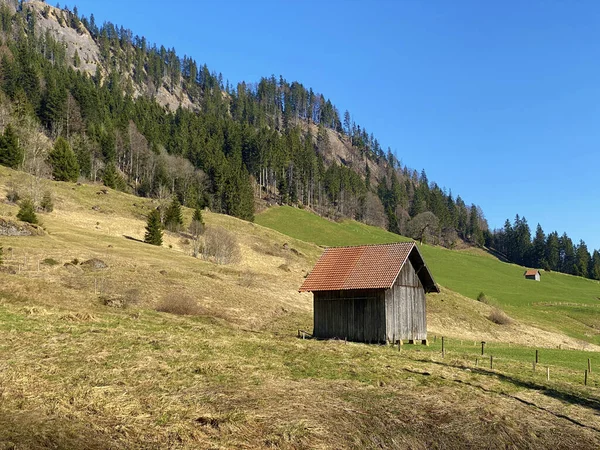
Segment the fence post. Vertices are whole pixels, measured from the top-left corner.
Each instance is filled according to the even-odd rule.
[[[482,357],[484,355],[485,341],[481,341],[481,353]]]
[[[550,381],[550,370],[548,366],[546,371],[547,375],[547,381]]]
[[[587,385],[588,375],[588,371],[586,368],[584,376],[584,385],[588,386]]]
[[[535,355],[535,363],[538,364],[539,362],[539,352],[536,348]]]
[[[588,368],[587,370],[590,374],[592,372],[591,365],[591,358],[588,358],[588,360],[587,364]]]
[[[493,369],[493,355],[490,355],[490,369]]]
[[[442,337],[442,356],[444,359],[445,355],[445,339],[443,335]]]

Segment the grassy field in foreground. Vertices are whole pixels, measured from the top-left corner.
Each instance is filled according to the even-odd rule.
[[[482,252],[448,250],[440,247],[421,245],[420,249],[436,281],[440,284],[474,300],[480,292],[484,292],[490,303],[503,309],[514,318],[547,329],[554,329],[581,340],[600,345],[600,282],[562,274],[543,272],[541,283],[525,280],[523,276],[524,268],[513,264],[504,263]],[[257,222],[280,232],[299,239],[325,246],[353,245],[394,242],[407,239],[380,229],[351,221],[337,223],[329,221],[307,211],[288,207],[277,207],[266,210],[257,216]]]
[[[32,306],[29,301],[5,300],[0,308],[0,381],[3,387],[0,413],[0,448],[128,448],[302,448],[448,448],[515,447],[596,448],[600,443],[600,430],[595,416],[600,405],[600,389],[595,381],[584,387],[577,373],[559,365],[552,366],[551,380],[523,368],[520,361],[499,356],[493,371],[482,363],[476,368],[472,356],[452,347],[443,359],[437,347],[405,346],[400,353],[394,347],[297,339],[289,330],[304,326],[305,315],[289,315],[274,321],[261,330],[247,332],[210,317],[181,317],[142,309],[112,310],[98,306],[88,308],[86,314]],[[577,423],[559,418],[572,417]]]

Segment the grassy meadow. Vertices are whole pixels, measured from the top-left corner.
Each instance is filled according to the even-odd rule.
[[[542,272],[542,282],[523,279],[524,268],[513,264],[507,264],[480,250],[448,250],[437,246],[419,245],[420,249],[437,283],[468,298],[476,299],[482,291],[490,304],[501,308],[514,319],[548,330],[558,331],[578,340],[596,345],[600,345],[600,282],[558,273]],[[353,221],[332,222],[307,211],[289,207],[270,208],[257,216],[256,222],[290,236],[324,246],[355,245],[394,242],[408,239],[389,232]]]
[[[162,248],[142,243],[146,216],[157,203],[97,186],[47,182],[45,186],[55,194],[55,211],[40,215],[44,236],[0,237],[4,253],[4,265],[16,272],[0,271],[0,449],[239,448],[325,449],[332,448],[571,448],[594,449],[600,447],[600,361],[579,347],[587,343],[539,320],[530,322],[515,304],[513,324],[497,325],[486,319],[494,306],[478,302],[451,287],[451,273],[443,274],[447,263],[425,253],[443,292],[427,297],[430,346],[385,346],[297,338],[298,329],[312,331],[312,296],[296,292],[322,251],[308,235],[301,240],[263,226],[263,214],[254,224],[206,211],[203,215],[208,227],[224,227],[234,234],[240,246],[241,260],[225,266],[191,257],[189,245],[181,235],[166,233]],[[319,225],[320,245],[329,245],[328,234],[347,245],[397,236],[355,223],[342,224],[344,236],[335,223],[309,218]],[[9,184],[25,190],[31,181],[26,175],[0,167],[0,218],[14,221],[18,206],[3,202]],[[192,314],[180,315],[158,311],[164,305],[185,298],[197,305]],[[481,338],[489,342],[485,352],[495,357],[494,370],[481,359],[475,364]],[[590,356],[594,367],[587,386],[583,385],[583,368]],[[490,295],[490,303],[505,301],[490,287],[471,286]],[[99,270],[81,263],[96,257],[108,266]],[[532,372],[533,349],[540,348],[539,370]],[[290,220],[301,224],[307,212],[282,208],[302,215]],[[447,337],[446,354],[441,356],[441,335]],[[476,261],[498,262],[482,254]],[[311,221],[299,228],[311,234]],[[192,211],[185,209],[185,223],[189,223]],[[552,369],[549,382],[544,372],[546,365]],[[474,252],[456,252],[458,259]]]

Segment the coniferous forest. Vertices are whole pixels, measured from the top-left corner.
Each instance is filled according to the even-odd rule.
[[[0,164],[27,171],[35,176],[65,181],[85,180],[171,203],[173,196],[182,206],[205,208],[253,221],[256,205],[285,204],[309,208],[332,219],[351,218],[426,242],[451,248],[466,244],[486,247],[508,261],[600,280],[600,253],[588,250],[583,240],[576,244],[565,234],[545,234],[539,224],[533,237],[525,218],[518,217],[498,230],[489,230],[483,210],[429,181],[425,171],[418,172],[403,165],[388,147],[386,152],[373,134],[354,122],[348,110],[342,114],[328,98],[299,83],[271,75],[256,82],[234,84],[190,57],[151,43],[126,28],[79,15],[76,7],[72,10],[9,0],[0,3]],[[89,61],[62,41],[43,22],[51,20],[93,42],[98,49],[99,61]],[[178,99],[178,107],[169,107],[158,100],[164,95]],[[41,194],[30,192],[38,208]],[[83,69],[94,63],[94,72]]]

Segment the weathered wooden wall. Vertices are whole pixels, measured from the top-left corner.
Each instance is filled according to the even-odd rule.
[[[385,301],[385,290],[357,290],[314,292],[314,335],[319,338],[337,338],[360,342],[385,342],[386,338]]]
[[[391,341],[392,339],[413,340],[423,340],[427,338],[426,312],[425,291],[411,263],[407,260],[398,277],[393,287],[385,292],[386,339]]]

